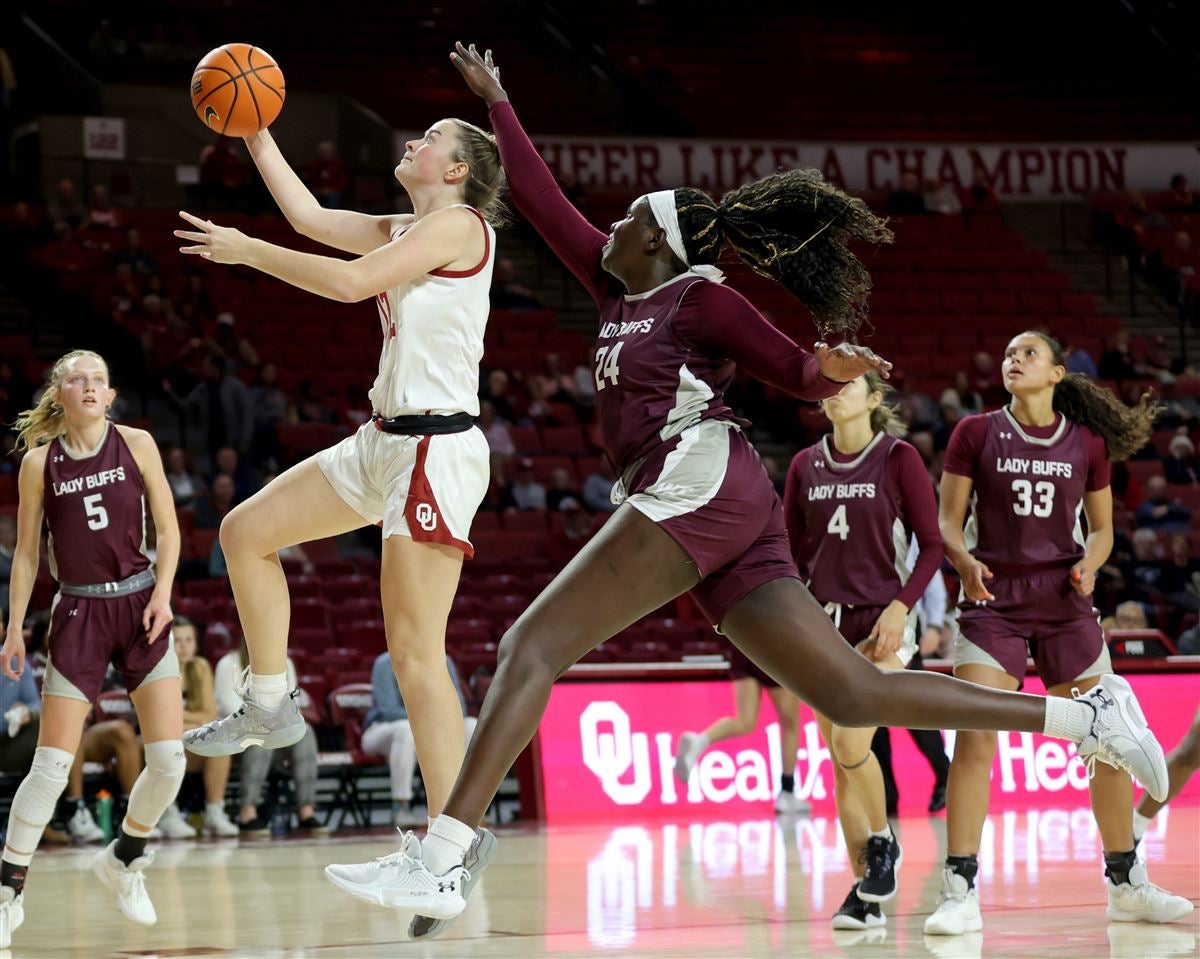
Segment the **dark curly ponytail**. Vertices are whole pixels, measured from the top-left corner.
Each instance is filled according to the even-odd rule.
[[[680,229],[691,265],[717,262],[725,239],[751,268],[783,285],[809,309],[821,334],[841,333],[851,337],[865,319],[871,276],[849,247],[850,242],[890,243],[893,237],[884,220],[872,213],[863,201],[845,194],[824,180],[816,169],[798,169],[774,174],[731,190],[719,203],[704,191],[688,188],[674,190]]]
[[[1129,407],[1111,390],[1097,384],[1082,374],[1070,373],[1054,387],[1053,409],[1071,421],[1091,429],[1106,441],[1110,461],[1126,460],[1150,441],[1155,421],[1164,408],[1149,390],[1142,394],[1136,406]],[[1066,359],[1061,345],[1047,333],[1028,331],[1024,335],[1036,335],[1049,347],[1054,365],[1066,366]]]

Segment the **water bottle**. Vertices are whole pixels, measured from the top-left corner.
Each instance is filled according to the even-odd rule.
[[[287,807],[281,802],[276,802],[272,810],[271,817],[271,832],[272,836],[277,837],[286,836],[289,830],[290,818],[290,813]]]
[[[103,834],[105,843],[110,843],[114,836],[113,817],[113,796],[106,790],[100,790],[96,797],[96,807],[97,823]]]

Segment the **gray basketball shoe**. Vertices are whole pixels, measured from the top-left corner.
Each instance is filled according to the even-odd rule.
[[[227,756],[240,753],[250,746],[259,746],[266,749],[277,749],[293,745],[305,736],[306,724],[295,701],[296,691],[287,696],[275,710],[268,710],[257,703],[249,689],[241,689],[243,705],[230,715],[185,732],[183,738],[186,748],[197,755],[208,756]]]
[[[464,878],[463,887],[463,898],[467,899],[490,861],[497,842],[496,837],[487,828],[476,828],[477,837],[464,857],[464,865],[468,878]],[[436,937],[454,920],[443,920],[417,915],[410,921],[409,934],[411,939],[426,939]]]

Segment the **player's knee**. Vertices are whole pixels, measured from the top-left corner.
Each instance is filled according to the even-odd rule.
[[[736,736],[742,736],[747,735],[753,732],[756,725],[756,718],[738,715],[732,721],[732,734]]]
[[[543,644],[538,641],[537,631],[524,626],[519,621],[507,629],[498,647],[497,663],[498,671],[514,672],[520,676],[532,676],[542,673],[548,673],[552,678],[556,677],[559,670],[555,664],[550,661]]]
[[[997,749],[997,742],[996,733],[989,731],[959,731],[956,736],[954,750],[954,763],[961,764],[980,765],[990,769]]]
[[[264,555],[271,552],[271,548],[263,541],[261,533],[262,525],[256,522],[251,512],[239,506],[230,511],[222,520],[219,530],[219,538],[222,550],[226,556],[249,553]]]
[[[838,765],[844,768],[854,768],[870,749],[869,739],[864,745],[864,735],[856,729],[850,728],[834,727],[830,739],[830,745],[831,756]]]
[[[428,654],[412,646],[405,646],[393,643],[389,653],[390,661],[398,682],[402,684],[418,681],[425,677],[440,676],[434,669],[445,664],[445,652],[439,649],[436,653]]]
[[[145,744],[146,769],[154,774],[182,781],[187,769],[187,759],[181,740],[165,740]]]

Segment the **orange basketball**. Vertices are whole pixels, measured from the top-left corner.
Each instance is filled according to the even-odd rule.
[[[212,50],[198,64],[193,75],[190,88],[192,104],[202,122],[213,132],[233,137],[248,137],[269,126],[278,116],[285,100],[285,82],[282,72],[272,57],[260,48],[244,43],[230,43]]]

